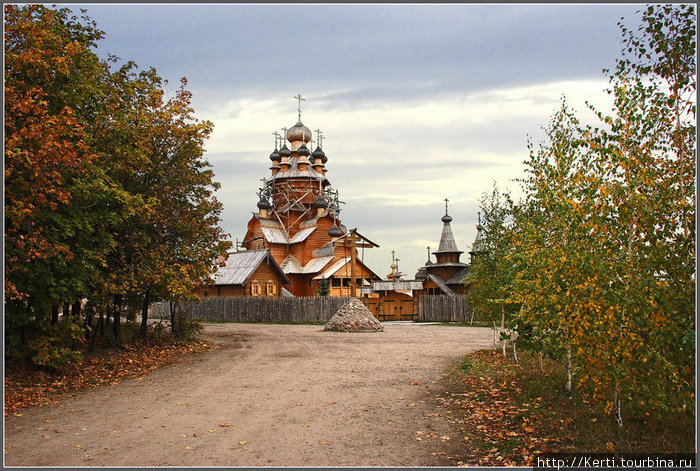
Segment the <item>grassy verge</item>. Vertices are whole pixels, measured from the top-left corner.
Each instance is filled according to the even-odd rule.
[[[514,365],[511,357],[504,359],[499,352],[481,351],[468,356],[451,370],[445,379],[449,392],[439,399],[453,416],[453,422],[461,429],[464,445],[463,463],[472,466],[530,465],[534,454],[540,452],[635,452],[654,453],[695,452],[694,416],[678,415],[662,419],[625,417],[625,427],[620,431],[610,416],[605,415],[600,404],[592,404],[576,393],[570,399],[564,392],[564,367],[555,362],[544,359],[543,366],[544,372],[540,371],[539,358],[524,352],[520,355],[520,365]]]

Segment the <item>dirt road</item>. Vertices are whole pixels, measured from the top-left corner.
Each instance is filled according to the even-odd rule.
[[[441,438],[451,434],[449,423],[438,412],[435,396],[441,389],[439,376],[465,353],[489,346],[492,336],[488,329],[404,323],[385,323],[385,332],[357,334],[323,332],[320,326],[302,325],[207,324],[204,335],[221,348],[194,356],[144,377],[131,379],[61,400],[61,406],[32,408],[5,418],[5,466],[425,466],[446,465],[445,456],[430,453],[460,446],[459,437]]]

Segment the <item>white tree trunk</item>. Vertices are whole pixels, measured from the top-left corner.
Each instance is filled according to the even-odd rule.
[[[512,344],[513,355],[515,364],[517,364],[519,363],[517,355],[516,345],[516,341],[514,340]]]
[[[623,425],[621,413],[621,399],[620,394],[619,384],[616,384],[614,396],[614,400],[613,411],[615,420],[620,429]]]
[[[492,322],[493,328],[493,348],[495,352],[497,349],[497,330],[495,324],[495,322]]]
[[[541,373],[544,373],[543,366],[543,353],[541,350],[539,353],[539,368]]]
[[[502,303],[502,308],[501,329],[501,336],[505,331],[505,317],[504,306]],[[502,342],[502,350],[503,356],[505,359],[506,355],[506,351],[507,339],[503,339]]]
[[[571,349],[569,346],[567,349],[566,378],[566,383],[565,390],[567,396],[571,397],[572,393],[572,368]]]

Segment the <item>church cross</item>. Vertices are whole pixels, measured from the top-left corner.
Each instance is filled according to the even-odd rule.
[[[284,138],[286,138],[286,133],[287,135],[288,128],[284,127],[282,128],[281,128],[284,132],[284,133],[280,138],[280,142],[283,143],[284,143]]]
[[[395,256],[394,258],[395,252],[394,250],[391,251],[392,257],[392,263],[396,262],[395,261]]]
[[[478,213],[478,224],[480,225],[481,223],[480,210]]]
[[[303,99],[301,95],[301,94],[296,95],[298,96],[292,97],[298,101],[298,115],[300,121],[301,115],[301,101],[305,101],[304,97]]]
[[[280,134],[276,131],[272,133],[275,137],[275,148],[279,147],[278,146],[278,140],[281,138]]]
[[[446,215],[448,211],[448,201],[449,201],[446,197],[444,201],[445,201]]]
[[[323,144],[322,143],[323,139],[322,132],[320,129],[316,129],[315,131],[317,134],[317,142],[320,148],[322,148]]]
[[[430,258],[430,248],[428,245],[427,249],[428,253],[428,261]]]

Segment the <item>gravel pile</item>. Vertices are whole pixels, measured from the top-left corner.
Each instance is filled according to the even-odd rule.
[[[352,298],[342,306],[324,327],[324,331],[357,332],[378,332],[383,330],[381,323],[376,319],[360,299]]]

